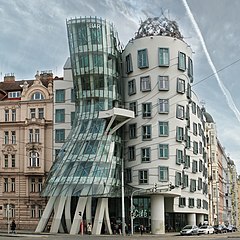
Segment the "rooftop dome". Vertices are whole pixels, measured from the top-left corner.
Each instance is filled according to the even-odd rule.
[[[168,36],[180,39],[181,40],[183,40],[183,37],[180,32],[176,21],[172,21],[167,18],[163,15],[161,17],[147,18],[145,21],[141,22],[141,24],[136,34],[135,39],[144,37],[149,36]]]
[[[208,113],[206,111],[204,107],[203,106],[202,111],[206,119],[206,122],[209,123],[214,123],[213,117]]]

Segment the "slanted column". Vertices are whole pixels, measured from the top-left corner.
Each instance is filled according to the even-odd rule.
[[[189,213],[187,216],[187,220],[189,225],[196,225],[196,214],[194,213]]]
[[[151,228],[152,234],[165,234],[165,220],[164,201],[164,196],[162,195],[152,195],[151,198]]]

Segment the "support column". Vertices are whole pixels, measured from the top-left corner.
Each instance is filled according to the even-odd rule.
[[[151,198],[151,228],[152,234],[165,234],[165,219],[164,200],[164,196],[162,195],[152,195]]]
[[[204,221],[204,215],[202,214],[197,214],[197,222],[196,222],[198,226],[201,222],[202,225]]]
[[[92,197],[88,197],[86,205],[86,221],[87,225],[89,223],[91,223],[92,226]]]
[[[194,213],[189,213],[187,216],[187,220],[189,225],[197,225],[196,222],[196,214]]]

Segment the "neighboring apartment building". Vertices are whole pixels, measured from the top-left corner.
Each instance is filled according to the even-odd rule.
[[[52,135],[53,123],[52,119],[53,103],[53,86],[52,84],[53,76],[51,72],[43,72],[40,74],[37,73],[34,80],[26,80],[16,81],[14,75],[8,75],[4,77],[4,81],[0,83],[0,160],[1,158],[0,169],[1,174],[0,183],[0,207],[1,211],[0,220],[0,229],[6,228],[7,219],[15,219],[17,225],[17,229],[29,229],[34,230],[41,216],[47,202],[47,199],[40,197],[40,193],[47,174],[52,164]]]
[[[53,119],[54,123],[53,136],[53,159],[56,159],[57,156],[69,133],[71,129],[74,120],[75,114],[75,96],[73,86],[72,71],[71,67],[70,58],[68,58],[63,68],[64,72],[62,73],[64,74],[63,78],[54,78],[53,90],[54,94],[54,114]]]

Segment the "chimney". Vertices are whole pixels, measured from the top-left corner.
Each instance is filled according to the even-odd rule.
[[[10,73],[12,74],[9,73],[7,74],[5,74],[4,78],[4,82],[8,83],[12,83],[15,82],[15,78],[14,73]]]

